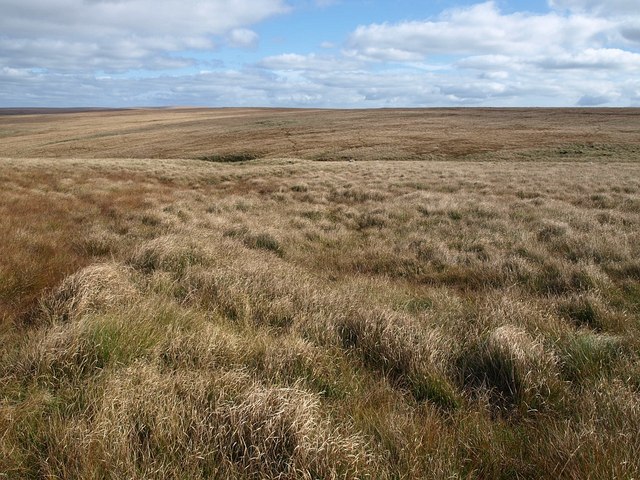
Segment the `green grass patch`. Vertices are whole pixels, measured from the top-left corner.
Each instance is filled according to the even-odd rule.
[[[563,376],[566,380],[579,384],[589,380],[596,380],[610,375],[619,359],[623,356],[625,349],[620,337],[604,334],[598,334],[586,331],[580,331],[563,341],[559,346],[561,361],[561,368]]]
[[[196,159],[209,162],[222,163],[235,163],[251,161],[260,158],[259,154],[252,152],[232,152],[230,153],[217,153],[206,155],[201,156]]]

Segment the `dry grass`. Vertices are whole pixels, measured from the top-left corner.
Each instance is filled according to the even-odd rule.
[[[4,135],[1,165],[0,225],[7,239],[0,246],[0,478],[557,478],[582,479],[637,478],[640,474],[640,173],[634,111],[476,111],[394,112],[186,111],[1,117],[17,133]],[[441,145],[440,161],[409,161],[428,144]],[[345,157],[348,146],[351,158],[370,158],[368,162],[317,161],[323,148]],[[206,152],[200,142],[206,125],[221,140]],[[288,131],[297,148],[286,147],[275,131]],[[432,135],[408,138],[427,125],[440,125]],[[455,126],[460,145],[441,136]],[[170,155],[215,160],[161,159]],[[259,150],[270,158],[244,156]],[[588,134],[600,145],[587,147]]]
[[[368,160],[442,160],[446,159],[533,160],[545,159],[555,161],[590,160],[618,160],[622,157],[639,158],[638,133],[640,123],[638,109],[413,109],[358,110],[268,109],[243,108],[227,109],[183,108],[111,111],[44,113],[36,111],[25,115],[2,113],[21,113],[0,110],[0,157],[111,158],[190,158],[222,163],[254,160],[258,158],[300,158],[323,161]]]

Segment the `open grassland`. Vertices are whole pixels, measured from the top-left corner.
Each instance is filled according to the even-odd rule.
[[[15,115],[18,111],[4,111],[14,115],[3,115],[0,108],[0,157],[110,158],[199,159],[230,161],[254,158],[291,158],[332,161],[341,160],[532,160],[563,161],[596,159],[613,161],[640,157],[640,109],[504,109],[356,110],[349,111],[272,109],[162,109],[84,112],[74,113]]]
[[[153,110],[0,116],[0,358],[0,478],[259,479],[263,478],[482,479],[629,479],[640,477],[640,115],[634,110],[410,111],[351,112],[236,110]]]

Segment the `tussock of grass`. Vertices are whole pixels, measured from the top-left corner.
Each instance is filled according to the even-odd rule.
[[[147,242],[132,252],[130,259],[130,264],[136,268],[144,272],[150,272],[156,270],[162,270],[177,274],[181,274],[186,270],[188,266],[203,263],[205,259],[204,253],[201,248],[191,242],[185,243],[181,238],[170,235],[159,237]]]
[[[215,311],[239,324],[270,326],[276,328],[288,328],[295,321],[296,308],[304,301],[302,295],[295,297],[295,279],[288,277],[289,271],[281,266],[268,267],[264,265],[239,262],[232,266],[222,266],[212,270],[192,269],[184,279],[191,296],[205,308]],[[273,275],[280,275],[281,281],[273,282]],[[230,250],[239,256],[243,255],[242,250],[236,251]]]
[[[560,345],[560,353],[563,359],[562,367],[565,378],[577,384],[608,377],[611,373],[616,363],[621,360],[626,350],[624,343],[620,337],[608,334],[599,334],[586,331],[580,331],[563,341]]]
[[[379,202],[385,199],[385,195],[379,192],[370,190],[366,190],[358,188],[344,188],[337,190],[331,190],[327,198],[328,201],[334,203],[359,203],[371,201],[375,202]]]
[[[464,383],[474,388],[482,388],[487,390],[494,405],[501,407],[521,407],[523,412],[544,409],[551,391],[555,386],[557,374],[556,359],[552,353],[546,352],[541,342],[534,340],[522,329],[508,324],[494,330],[471,349],[463,353],[459,361]]]
[[[261,233],[245,237],[244,242],[249,248],[253,248],[271,251],[281,256],[283,255],[283,250],[278,240],[271,235],[267,233]]]
[[[241,239],[244,245],[249,248],[255,249],[259,249],[273,252],[279,256],[283,256],[284,250],[279,241],[272,235],[268,233],[251,233],[247,227],[236,227],[225,231],[225,236],[233,238]]]
[[[600,331],[605,330],[604,319],[605,314],[602,310],[601,304],[595,299],[583,295],[570,298],[560,304],[558,308],[559,314],[571,321],[578,327],[585,327]]]
[[[321,478],[333,478],[345,475],[351,476],[370,465],[373,459],[366,453],[364,441],[356,436],[343,434],[320,417],[318,398],[299,388],[276,388],[259,386],[241,371],[204,375],[186,370],[167,375],[150,365],[137,365],[109,379],[96,414],[91,447],[103,452],[103,457],[117,461],[103,466],[118,475],[130,478],[236,477],[251,478],[293,478],[310,473]]]
[[[130,278],[131,274],[124,265],[113,263],[103,263],[89,266],[68,277],[52,292],[43,299],[41,307],[43,316],[49,323],[58,322],[64,322],[76,319],[83,315],[98,311],[103,311],[118,304],[135,294],[135,288]]]
[[[179,324],[183,329],[187,329],[200,317],[195,313],[185,312],[163,299],[151,300],[142,304],[126,305],[130,298],[122,299],[120,306],[112,305],[108,312],[86,312],[65,323],[56,323],[46,329],[35,332],[25,345],[22,353],[23,360],[15,365],[22,374],[35,375],[36,379],[56,385],[65,380],[82,380],[83,376],[95,375],[105,368],[117,365],[125,365],[138,358],[151,355],[154,347],[163,337],[167,328]]]
[[[229,163],[244,162],[254,160],[260,157],[258,154],[251,152],[233,152],[231,153],[219,153],[201,156],[197,159],[209,162]]]
[[[567,225],[560,223],[554,222],[549,222],[540,229],[537,235],[538,240],[545,242],[547,242],[555,238],[561,237],[566,234],[567,230]]]
[[[418,401],[429,400],[444,408],[451,408],[457,406],[459,401],[455,392],[443,374],[450,351],[445,351],[445,346],[451,347],[440,332],[425,330],[412,323],[410,319],[393,313],[381,310],[366,311],[352,310],[343,315],[337,315],[333,323],[339,341],[343,348],[354,351],[367,366],[380,372],[401,388],[407,388]]]
[[[119,245],[122,240],[118,234],[105,229],[97,229],[84,236],[76,239],[73,245],[74,249],[81,255],[89,257],[106,257],[117,252]]]

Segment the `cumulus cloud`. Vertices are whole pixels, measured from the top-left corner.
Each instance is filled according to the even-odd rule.
[[[118,71],[143,68],[150,69],[177,68],[190,64],[189,58],[179,58],[182,51],[214,48],[217,37],[228,35],[231,43],[243,46],[253,45],[258,38],[245,27],[289,9],[283,0],[141,0],[3,0],[0,18],[0,65],[39,68],[57,71],[92,71],[99,69]]]
[[[299,63],[264,65],[237,70],[221,69],[195,74],[177,76],[161,75],[138,78],[115,76],[96,77],[89,74],[82,75],[34,71],[27,69],[0,68],[0,82],[3,86],[0,103],[5,106],[159,106],[166,105],[255,106],[371,107],[472,105],[511,106],[539,106],[594,105],[598,102],[603,105],[634,105],[640,103],[640,75],[609,75],[606,70],[599,70],[585,77],[584,71],[571,69],[548,70],[532,65],[522,65],[520,70],[510,70],[506,64],[501,71],[497,61],[492,71],[465,69],[423,71],[405,67],[374,69],[344,64],[345,69],[305,68],[308,58]]]
[[[253,48],[257,47],[258,43],[259,37],[257,33],[249,29],[243,28],[238,28],[231,31],[228,37],[230,45],[235,47],[244,48]]]
[[[630,46],[640,39],[640,12],[637,8],[637,0],[615,0],[606,3],[606,16],[603,2],[592,0],[553,0],[547,13],[503,13],[494,1],[448,10],[432,19],[363,25],[356,28],[348,38],[345,55],[380,64],[409,64],[417,62],[445,62],[445,66],[434,83],[440,93],[452,102],[477,103],[517,101],[521,104],[595,104],[596,100],[605,104],[623,105],[634,101],[627,84],[633,84],[640,71],[640,55]]]
[[[304,55],[290,53],[267,57],[257,63],[260,67],[273,70],[292,70],[333,72],[354,70],[362,67],[363,63],[359,61],[346,58],[340,58],[333,56],[312,54]]]
[[[563,16],[554,12],[536,15],[525,13],[502,14],[494,2],[490,1],[465,8],[449,10],[435,20],[409,21],[392,24],[375,24],[358,27],[351,35],[348,41],[350,53],[373,59],[394,61],[413,60],[430,55],[468,55],[488,54],[531,55],[568,48],[579,48],[600,42],[597,36],[613,27],[606,19],[581,15]]]
[[[640,54],[618,49],[612,49],[608,48],[596,49],[589,48],[574,54],[563,54],[553,57],[546,57],[534,62],[543,68],[554,69],[565,69],[606,70],[608,71],[626,69],[624,70],[640,70]]]
[[[282,0],[209,0],[205,2],[197,0],[51,0],[4,0],[0,27],[5,35],[28,36],[69,36],[73,37],[112,32],[133,32],[137,35],[145,37],[171,37],[174,42],[179,37],[186,37],[186,41],[212,34],[220,34],[239,26],[255,23],[275,14],[289,10]]]
[[[600,0],[550,0],[549,4],[552,8],[559,9],[564,9],[582,12],[595,12],[602,15],[617,15],[629,13],[638,13],[639,7],[637,0],[608,0],[604,1]]]

